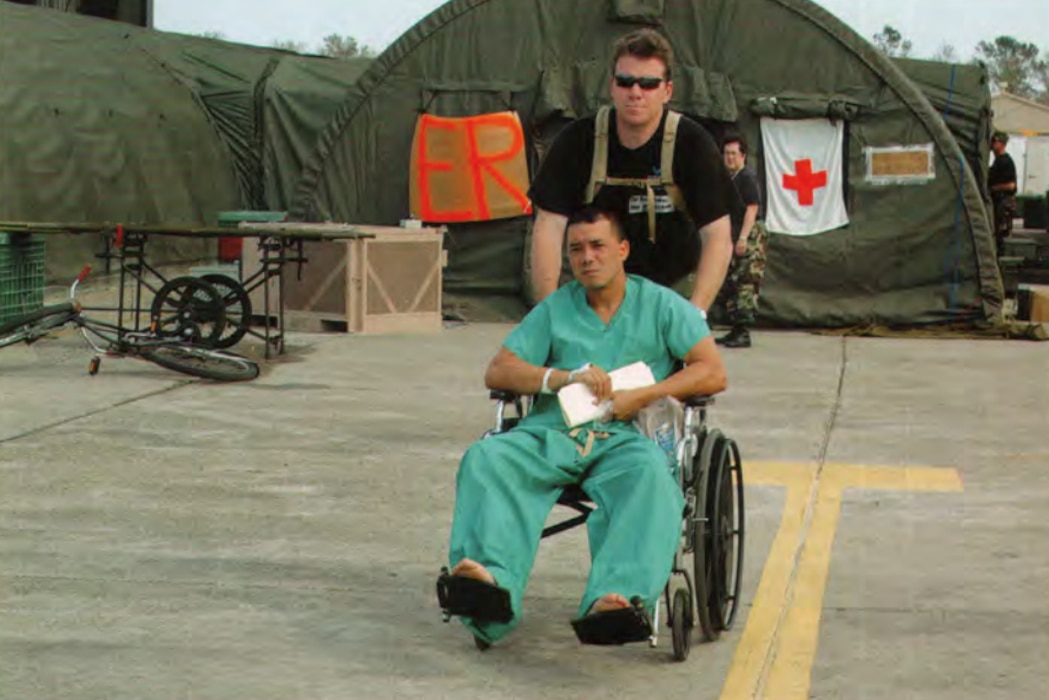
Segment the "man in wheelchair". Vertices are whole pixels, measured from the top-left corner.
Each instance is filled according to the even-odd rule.
[[[582,643],[617,644],[648,639],[652,626],[650,614],[669,576],[682,529],[683,497],[664,450],[634,427],[632,420],[643,407],[665,396],[679,398],[720,392],[728,386],[723,364],[703,314],[676,292],[624,271],[630,245],[614,213],[590,206],[569,218],[566,239],[574,279],[538,304],[510,334],[486,370],[485,383],[491,389],[538,396],[530,413],[512,430],[477,441],[464,453],[457,476],[457,493],[450,539],[449,566],[438,579],[438,598],[445,614],[459,616],[482,646],[499,641],[520,621],[523,592],[534,561],[545,521],[564,487],[578,484],[597,507],[587,521],[592,567],[573,628]],[[611,400],[611,416],[568,429],[555,394],[571,383],[584,383],[600,402]],[[640,388],[613,392],[609,371],[640,361],[647,363],[657,383]]]

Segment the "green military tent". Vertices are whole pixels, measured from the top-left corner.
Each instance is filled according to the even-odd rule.
[[[607,98],[609,48],[614,38],[640,25],[656,26],[668,36],[676,51],[674,106],[717,132],[740,128],[752,145],[752,161],[761,166],[760,116],[782,119],[822,118],[845,121],[844,171],[848,226],[815,236],[772,236],[761,314],[769,324],[832,328],[866,323],[911,324],[980,320],[998,315],[1003,295],[981,187],[943,116],[905,72],[831,14],[806,0],[454,0],[428,15],[388,48],[350,89],[307,164],[291,209],[296,218],[392,224],[408,215],[408,170],[414,126],[420,113],[456,117],[515,109],[523,122],[532,173],[550,141],[568,120],[594,112]],[[449,226],[445,296],[479,318],[494,311],[512,316],[524,310],[523,264],[530,226],[528,217]],[[867,178],[867,148],[894,148],[931,143],[933,177],[918,184],[888,184]]]
[[[944,120],[948,128],[958,143],[970,168],[981,186],[985,188],[990,159],[990,140],[992,132],[992,105],[989,76],[986,66],[979,64],[960,64],[905,58],[893,58],[894,62],[921,91]]]
[[[297,186],[303,163],[315,148],[314,140],[345,98],[346,92],[367,66],[368,59],[344,61],[144,29],[110,21],[0,1],[0,221],[121,222],[180,225],[214,224],[219,210],[286,209]],[[100,245],[96,239],[71,237],[53,240],[48,247],[48,275],[63,278],[90,260]],[[154,238],[152,260],[197,259],[204,253],[202,244],[173,238]]]

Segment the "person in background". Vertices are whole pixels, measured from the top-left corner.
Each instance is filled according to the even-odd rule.
[[[728,348],[746,348],[752,345],[749,329],[754,325],[761,283],[765,270],[767,243],[767,233],[761,217],[761,194],[756,174],[746,166],[747,146],[743,135],[729,135],[723,139],[722,151],[726,167],[731,175],[734,186],[744,206],[742,211],[732,208],[732,226],[733,256],[725,282],[717,301],[718,308],[723,310],[731,329],[727,334],[717,338],[716,342]]]
[[[1015,163],[1006,150],[1008,135],[1001,131],[996,131],[992,137],[991,148],[995,157],[988,173],[988,187],[992,201],[997,256],[1001,257],[1004,251],[1004,241],[1011,233],[1016,210],[1017,176]]]

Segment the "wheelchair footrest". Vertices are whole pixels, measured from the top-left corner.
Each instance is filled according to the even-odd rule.
[[[442,567],[436,586],[439,604],[445,616],[446,622],[452,616],[468,617],[477,622],[489,622],[506,623],[511,621],[513,614],[509,591],[494,584],[474,579],[451,575],[447,567]]]
[[[631,599],[631,607],[588,614],[571,622],[579,641],[584,644],[605,645],[621,645],[627,643],[646,641],[651,638],[653,629],[651,618],[640,597],[636,596]]]

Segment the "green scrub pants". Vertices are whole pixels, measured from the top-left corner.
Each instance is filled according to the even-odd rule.
[[[462,620],[477,637],[493,643],[511,631],[521,619],[523,592],[536,555],[545,522],[563,487],[579,482],[598,508],[587,519],[592,566],[579,610],[581,617],[600,596],[616,592],[629,599],[638,594],[652,610],[668,578],[681,534],[683,498],[664,453],[652,440],[636,432],[622,432],[594,438],[589,453],[584,454],[590,435],[586,429],[574,438],[559,430],[523,427],[476,442],[465,452],[459,468],[449,556],[451,567],[465,557],[479,562],[491,572],[499,585],[509,590],[514,616],[510,623],[476,623],[469,619]]]

